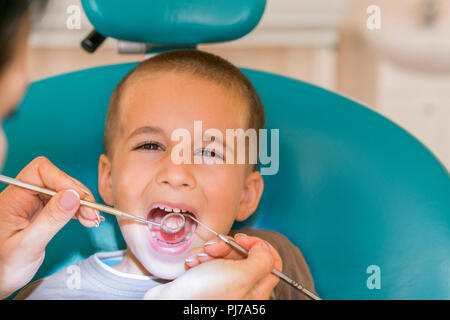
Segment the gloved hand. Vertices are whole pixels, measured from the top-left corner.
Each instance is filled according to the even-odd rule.
[[[277,252],[266,242],[256,237],[249,237],[241,234],[235,236],[235,241],[250,251],[247,258],[231,249],[221,240],[216,243],[210,243],[205,246],[205,252],[208,252],[208,256],[204,256],[195,263],[195,267],[190,268],[180,277],[169,283],[151,288],[143,299],[268,299],[273,289],[280,279],[270,273],[274,267],[281,270],[282,262]]]
[[[5,298],[28,283],[32,279],[44,260],[46,246],[59,230],[73,218],[77,218],[81,224],[87,227],[91,227],[99,224],[102,218],[97,210],[85,207],[80,207],[80,198],[90,201],[95,201],[91,192],[82,184],[57,168],[47,159],[39,156],[26,166],[17,176],[18,180],[57,191],[56,195],[52,197],[44,196],[35,192],[14,186],[8,186],[0,195],[0,298]]]

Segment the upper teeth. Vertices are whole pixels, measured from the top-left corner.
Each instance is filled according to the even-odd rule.
[[[167,212],[173,212],[177,213],[181,212],[185,212],[187,211],[182,209],[176,208],[171,208],[163,206],[158,206],[158,208]]]

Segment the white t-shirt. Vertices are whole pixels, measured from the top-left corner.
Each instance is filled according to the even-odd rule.
[[[34,282],[27,286],[17,295],[15,299],[37,300],[72,300],[76,299],[87,300],[93,299],[122,300],[133,300],[142,299],[146,292],[150,289],[168,281],[153,277],[123,273],[111,267],[122,260],[126,251],[115,251],[113,252],[102,252],[94,254],[87,259],[64,268],[56,273],[50,276]]]

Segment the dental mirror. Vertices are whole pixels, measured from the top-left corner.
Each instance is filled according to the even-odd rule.
[[[160,227],[162,231],[166,233],[171,234],[175,233],[179,231],[185,226],[186,220],[185,216],[183,214],[179,213],[170,213],[163,217],[163,218],[160,223]]]

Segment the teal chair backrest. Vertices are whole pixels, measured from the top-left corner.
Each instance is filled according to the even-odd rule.
[[[258,24],[265,10],[266,0],[140,0],[127,0],[125,5],[124,0],[81,0],[85,13],[98,32],[107,37],[128,41],[156,44],[175,45],[193,45],[234,40],[246,35]]]
[[[267,128],[280,129],[280,166],[278,174],[265,177],[265,189],[258,211],[244,224],[281,232],[301,249],[311,269],[318,293],[326,299],[450,299],[450,174],[428,149],[412,136],[391,121],[352,100],[312,85],[292,79],[258,71],[243,69],[261,95],[267,114]],[[10,146],[4,173],[13,177],[34,157],[42,155],[96,192],[98,159],[103,150],[103,138],[104,120],[110,95],[121,78],[136,65],[132,63],[94,68],[50,78],[33,83],[15,118],[5,124]],[[50,274],[68,264],[85,258],[97,251],[124,248],[124,243],[114,219],[106,214],[107,221],[98,228],[87,230],[73,220],[49,244],[45,260],[36,278]],[[381,282],[380,289],[371,288],[373,277],[378,270]],[[97,192],[96,199],[101,200]]]

